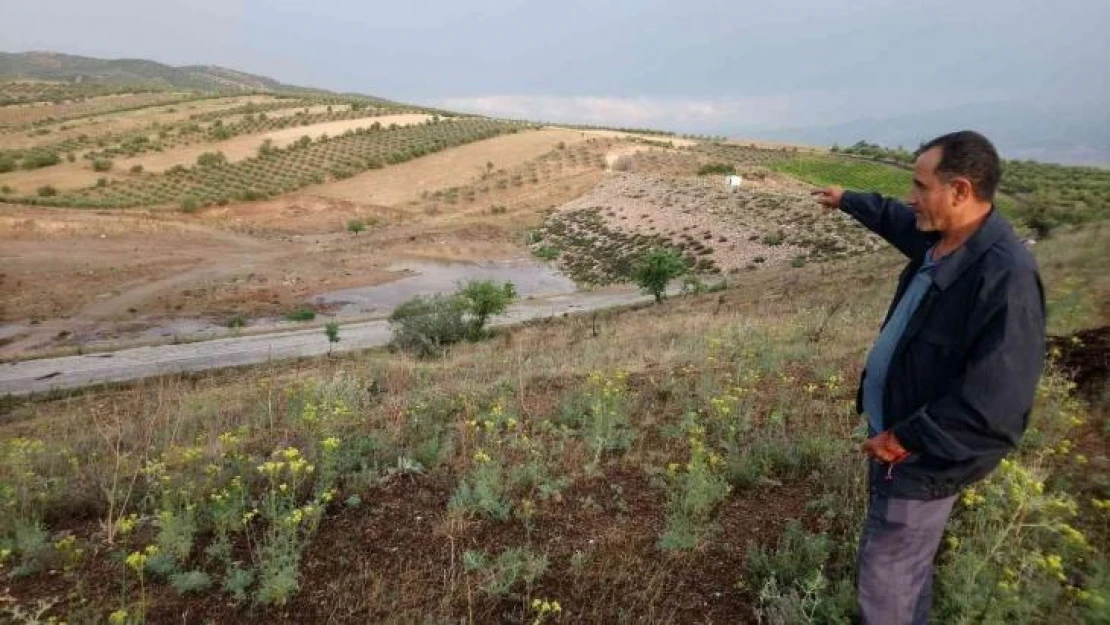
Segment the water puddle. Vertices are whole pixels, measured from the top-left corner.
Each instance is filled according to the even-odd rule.
[[[396,280],[374,286],[353,288],[320,294],[310,298],[311,302],[327,310],[326,316],[336,318],[386,315],[403,302],[419,295],[451,294],[472,279],[513,283],[521,299],[571,295],[578,292],[574,282],[553,267],[530,260],[521,259],[512,261],[465,263],[414,261],[394,263],[388,269],[405,275]],[[147,343],[172,343],[235,336],[238,332],[218,320],[209,318],[145,318],[121,325],[94,323],[53,336],[44,336],[42,344],[34,348],[67,347],[98,350],[136,342]],[[244,329],[268,330],[295,329],[304,325],[283,318],[264,317],[245,319]],[[18,324],[0,324],[0,355],[5,355],[4,344],[13,342],[30,330],[29,326]]]
[[[28,326],[20,324],[0,324],[0,342],[4,341],[13,340],[17,337],[27,332]]]
[[[576,286],[570,278],[560,273],[553,267],[528,260],[475,263],[441,263],[422,261],[411,261],[393,264],[388,268],[392,271],[406,271],[416,274],[391,282],[375,286],[345,289],[315,296],[314,301],[319,304],[337,306],[337,315],[386,314],[400,304],[418,295],[452,294],[469,280],[491,280],[497,282],[512,282],[520,298],[549,296],[576,292]]]

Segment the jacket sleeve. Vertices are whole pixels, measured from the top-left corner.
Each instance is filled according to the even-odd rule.
[[[840,209],[852,216],[864,226],[884,239],[910,258],[920,257],[924,255],[930,244],[925,234],[917,230],[914,212],[910,207],[895,199],[883,196],[877,193],[866,193],[845,191],[841,198]]]
[[[979,297],[981,313],[973,312],[969,318],[972,328],[979,328],[966,359],[966,369],[944,396],[922,407],[907,419],[898,423],[892,428],[894,436],[907,450],[955,462],[966,461],[985,454],[1005,453],[1018,445],[1024,433],[1045,359],[1045,313],[1042,287],[1035,270],[1027,270],[1016,276],[1012,274],[1003,279],[1001,287]]]

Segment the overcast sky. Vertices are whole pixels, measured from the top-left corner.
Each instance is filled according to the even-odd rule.
[[[731,0],[575,0],[531,2],[520,0],[428,0],[276,2],[221,0],[53,0],[47,3],[0,0],[0,50],[51,50],[100,57],[147,58],[171,64],[216,64],[270,76],[289,83],[364,93],[475,112],[562,121],[662,127],[683,131],[725,133],[747,128],[818,125],[1003,100],[1049,105],[1061,101],[1110,102],[1110,0],[931,0],[819,0],[754,3]]]

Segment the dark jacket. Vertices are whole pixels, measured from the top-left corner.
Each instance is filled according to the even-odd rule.
[[[923,298],[894,351],[885,386],[883,408],[884,426],[912,454],[904,461],[893,466],[871,461],[871,490],[894,498],[935,499],[948,496],[989,474],[1006,454],[1018,445],[1026,428],[1046,353],[1045,299],[1035,260],[997,209],[993,209],[980,228],[958,249],[947,256],[934,273],[932,286]],[[918,232],[912,209],[896,200],[873,194],[844,192],[840,207],[911,259],[899,278],[896,294],[884,321],[884,326],[939,234]],[[857,398],[857,412],[862,412],[862,376]]]

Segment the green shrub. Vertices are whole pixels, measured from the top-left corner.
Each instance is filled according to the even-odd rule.
[[[42,185],[37,190],[37,194],[41,197],[52,197],[57,195],[57,189],[51,185]]]
[[[354,219],[347,222],[347,230],[352,233],[356,235],[365,230],[366,224],[362,220]]]
[[[736,175],[736,170],[734,166],[723,163],[711,163],[703,166],[696,172],[700,176],[717,174],[728,175]]]
[[[1045,472],[1015,459],[1005,459],[988,478],[963,491],[948,528],[948,536],[938,569],[935,614],[938,622],[973,622],[966,616],[975,615],[974,622],[1009,623],[1081,622],[1070,587],[1088,575],[1087,568],[1092,560],[1092,545],[1084,535],[1072,525],[1078,511],[1077,503],[1068,492],[1053,491],[1045,483]]]
[[[273,144],[272,139],[265,139],[258,149],[257,153],[260,158],[266,157],[276,153],[278,149]]]
[[[253,571],[236,566],[232,566],[228,570],[223,587],[234,598],[240,602],[245,601],[247,597],[247,592],[254,581],[255,577]]]
[[[510,486],[507,470],[500,460],[491,458],[483,454],[476,459],[475,467],[461,478],[448,504],[451,509],[464,511],[502,521],[509,519],[512,509],[512,502],[510,496]]]
[[[0,194],[5,194],[5,195],[14,193],[14,189],[11,186],[7,185],[3,185],[1,186],[0,187]]]
[[[334,344],[339,343],[339,323],[334,321],[326,323],[325,328],[325,334],[329,342],[329,355]]]
[[[762,238],[762,244],[770,246],[779,246],[785,241],[785,234],[781,229],[773,233],[766,235]]]
[[[668,467],[668,501],[667,528],[658,543],[661,548],[683,550],[692,549],[705,541],[713,529],[712,517],[720,503],[727,497],[731,488],[724,474],[724,460],[705,446],[704,429],[696,423],[696,415],[689,414],[686,425],[690,454],[688,462],[683,466],[672,464]]]
[[[546,556],[521,547],[506,548],[496,559],[491,560],[483,552],[472,550],[464,552],[462,558],[464,568],[468,574],[478,575],[480,581],[479,586],[486,595],[496,598],[508,598],[518,584],[523,583],[529,587],[546,573],[548,566],[548,560]]]
[[[230,138],[233,136],[233,132],[228,128],[222,125],[216,125],[210,129],[209,133],[212,139],[217,140],[225,140]],[[221,120],[217,120],[218,123]]]
[[[311,321],[315,319],[316,313],[314,310],[306,308],[302,308],[290,312],[285,315],[285,318],[290,321],[299,322]]]
[[[754,545],[748,552],[746,585],[758,594],[758,621],[770,623],[828,623],[848,625],[853,622],[855,607],[855,595],[851,580],[845,577],[832,584],[826,574],[826,567],[834,554],[835,542],[824,534],[810,534],[794,519],[787,523],[786,531],[774,550]]]
[[[0,156],[0,173],[7,173],[12,171],[16,168],[16,164],[15,160],[8,156]]]
[[[668,284],[673,279],[685,273],[686,266],[681,256],[673,250],[665,248],[655,248],[644,256],[632,270],[632,280],[645,291],[653,295],[657,303],[662,301]]]
[[[34,152],[23,156],[21,164],[23,169],[30,170],[54,165],[59,163],[61,159],[57,153],[49,152]]]
[[[114,164],[112,160],[105,158],[98,158],[93,160],[92,165],[92,169],[97,172],[106,172],[112,169],[113,165]]]
[[[560,253],[559,249],[550,245],[546,245],[535,249],[533,253],[539,258],[546,261],[551,261],[555,260],[559,257]]]
[[[208,590],[211,586],[211,579],[207,573],[199,570],[192,570],[192,571],[177,573],[170,575],[169,579],[170,583],[174,589],[179,595],[194,594],[198,594]]]
[[[197,198],[191,196],[187,196],[182,200],[181,205],[181,210],[186,213],[195,213],[198,208],[198,202]]]
[[[464,340],[471,333],[471,325],[467,323],[465,316],[467,305],[460,297],[437,295],[430,298],[417,297],[403,303],[395,309],[389,318],[392,335],[392,346],[422,358],[442,356],[451,344]]]
[[[196,160],[196,164],[200,167],[219,167],[227,164],[227,157],[221,152],[216,151],[212,152],[206,152],[199,155]]]
[[[134,164],[130,169],[131,173],[135,174],[139,174],[143,172],[145,170],[144,169],[143,165],[139,164]]]

